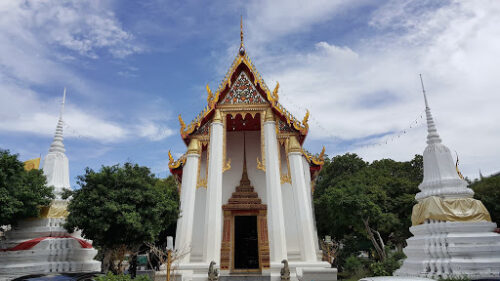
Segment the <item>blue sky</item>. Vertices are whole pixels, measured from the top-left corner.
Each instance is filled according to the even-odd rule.
[[[444,143],[459,154],[463,173],[472,178],[478,177],[479,168],[485,175],[500,171],[498,143],[500,139],[499,87],[500,43],[500,1],[432,1],[404,0],[370,1],[366,0],[272,1],[54,1],[36,1],[1,1],[0,6],[0,147],[9,149],[25,160],[47,154],[56,125],[63,88],[68,90],[65,118],[65,143],[70,164],[72,186],[76,186],[75,176],[84,173],[85,166],[97,169],[101,166],[131,161],[148,166],[160,177],[167,176],[168,149],[178,156],[186,150],[178,132],[178,113],[188,122],[206,105],[206,83],[215,91],[238,51],[240,14],[244,17],[245,40],[247,52],[270,88],[280,81],[280,101],[301,120],[307,107],[311,112],[310,131],[305,147],[315,153],[325,145],[330,156],[354,151],[369,161],[386,157],[405,161],[424,150],[426,134],[421,116],[424,108],[417,74],[423,73],[431,107]]]

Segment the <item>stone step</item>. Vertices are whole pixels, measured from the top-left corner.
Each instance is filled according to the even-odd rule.
[[[238,275],[219,276],[219,280],[222,281],[269,281],[271,280],[269,275]]]

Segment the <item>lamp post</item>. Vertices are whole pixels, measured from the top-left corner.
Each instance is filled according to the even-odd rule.
[[[172,257],[171,257],[173,249],[173,238],[172,236],[168,236],[167,239],[167,249],[166,247],[167,254],[166,273],[166,281],[170,281],[170,268],[171,270]]]

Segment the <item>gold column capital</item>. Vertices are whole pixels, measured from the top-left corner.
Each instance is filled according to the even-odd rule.
[[[201,153],[201,149],[200,144],[198,139],[193,138],[190,142],[188,147],[187,154],[195,154],[200,155]]]
[[[274,116],[274,114],[271,108],[269,107],[266,111],[265,115],[265,119],[266,123],[268,121],[275,121]]]
[[[302,150],[301,146],[296,136],[291,136],[289,137],[288,146],[288,152],[301,152]]]
[[[222,114],[221,114],[220,110],[216,109],[215,112],[213,119],[213,123],[214,122],[222,123],[223,119],[222,118]]]

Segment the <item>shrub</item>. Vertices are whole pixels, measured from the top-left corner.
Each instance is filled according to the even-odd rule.
[[[401,266],[401,260],[405,258],[406,256],[401,252],[396,252],[389,253],[389,256],[383,262],[379,261],[371,263],[370,266],[370,270],[373,276],[389,276],[393,274],[393,272]]]
[[[352,275],[356,273],[358,271],[363,267],[363,264],[359,257],[352,255],[346,259],[344,267],[344,270],[347,274]]]
[[[132,279],[130,275],[118,274],[120,275],[115,275],[110,272],[109,271],[107,275],[100,276],[95,279],[97,281],[133,281],[131,280],[138,281],[151,281],[151,279],[146,275],[140,275],[135,278],[136,279]]]

